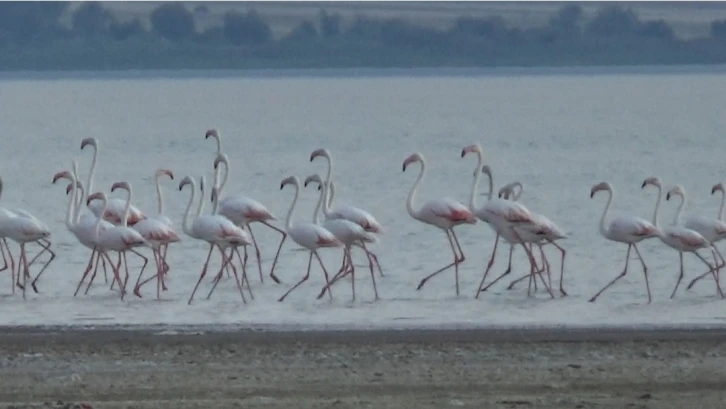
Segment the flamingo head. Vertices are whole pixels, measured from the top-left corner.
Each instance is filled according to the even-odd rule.
[[[304,183],[304,187],[307,187],[309,183],[314,182],[318,184],[318,189],[319,191],[323,182],[321,178],[318,174],[312,174],[305,179]]]
[[[466,146],[462,149],[461,154],[462,159],[468,153],[476,153],[481,155],[482,154],[482,150],[481,146],[477,143]]]
[[[643,181],[642,186],[641,184],[641,189],[644,188],[648,185],[652,185],[658,187],[658,188],[662,188],[662,182],[660,178],[656,177],[649,177]]]
[[[508,199],[511,197],[515,200],[520,196],[516,195],[514,190],[516,186],[520,188],[520,195],[523,188],[522,184],[516,181],[508,184],[504,186],[499,190],[498,197],[501,198]]]
[[[726,190],[723,183],[721,182],[719,182],[712,187],[711,193],[712,195],[716,193],[718,191],[722,192],[722,194],[726,194]]]
[[[156,171],[155,176],[157,179],[162,176],[165,175],[170,176],[168,177],[172,180],[174,179],[173,172],[170,170],[161,168]]]
[[[280,189],[282,190],[286,185],[291,184],[295,185],[295,186],[299,187],[299,180],[294,176],[289,176],[281,181]]]
[[[102,192],[96,192],[92,194],[87,198],[86,204],[89,205],[92,201],[97,199],[106,202],[106,195]]]
[[[69,180],[73,180],[73,178],[70,171],[65,170],[60,172],[59,172],[54,175],[52,183],[55,184],[59,179],[64,178]]]
[[[122,182],[117,182],[113,184],[111,188],[111,192],[113,192],[117,189],[123,189],[129,191],[130,191],[130,185],[129,183],[125,181],[120,181]]]
[[[73,186],[73,182],[69,183],[66,189],[66,193],[67,195],[71,193]],[[76,181],[75,186],[76,184],[77,189],[83,189],[83,185],[80,181]]]
[[[82,150],[88,145],[92,146],[95,149],[97,149],[98,143],[96,139],[97,138],[90,137],[82,140],[81,145],[81,150]]]
[[[666,196],[666,200],[670,200],[671,197],[677,195],[682,197],[680,198],[685,198],[685,192],[684,188],[680,185],[676,185],[667,192]]]
[[[225,166],[228,167],[228,156],[224,153],[219,153],[215,159],[214,164],[215,171],[220,163],[224,163]]]
[[[217,139],[220,137],[216,128],[212,128],[212,129],[207,130],[205,134],[205,139],[208,139],[209,137],[213,137]]]
[[[402,166],[402,170],[405,172],[407,167],[411,164],[414,163],[419,162],[423,162],[423,156],[422,154],[417,152],[412,154],[405,159]]]
[[[612,186],[607,182],[603,181],[593,186],[591,189],[590,197],[593,198],[595,194],[599,191],[603,190],[612,191]]]
[[[180,182],[179,187],[179,191],[183,191],[182,190],[185,185],[190,185],[194,186],[194,182],[190,176],[185,176]]]
[[[310,161],[312,162],[316,157],[320,156],[326,158],[330,161],[330,154],[328,150],[323,148],[321,148],[313,151],[310,156]]]

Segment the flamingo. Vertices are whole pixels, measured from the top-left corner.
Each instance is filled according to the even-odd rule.
[[[637,246],[637,243],[650,238],[661,237],[662,232],[659,228],[646,220],[636,216],[621,216],[615,217],[606,223],[606,219],[611,204],[615,195],[614,189],[610,183],[604,181],[592,186],[590,196],[592,199],[596,193],[600,191],[605,191],[609,193],[608,200],[600,219],[599,226],[600,234],[609,240],[628,244],[625,260],[626,261],[624,270],[616,277],[592,297],[589,301],[592,302],[596,301],[597,297],[618,280],[626,275],[631,248],[634,248],[638,257],[642,264],[648,296],[648,304],[652,299],[648,280],[647,267]]]
[[[724,258],[722,254],[714,244],[726,237],[726,224],[723,220],[724,206],[726,203],[726,194],[724,194],[724,187],[723,183],[717,183],[712,187],[711,196],[718,191],[722,191],[722,198],[718,216],[716,219],[698,216],[687,219],[683,226],[689,228],[698,232],[708,240],[710,241],[719,257],[721,266],[718,269],[722,268],[724,264]],[[694,284],[710,274],[712,272],[708,271],[703,274],[693,279],[686,288],[691,289]]]
[[[97,266],[99,260],[103,260],[100,255],[96,250],[97,243],[95,234],[96,218],[85,214],[86,217],[81,218],[81,213],[78,207],[83,205],[78,203],[76,198],[83,200],[83,195],[77,192],[82,189],[82,185],[76,179],[77,160],[73,160],[73,166],[74,173],[66,170],[56,173],[53,178],[54,185],[61,178],[67,179],[71,181],[66,190],[70,189],[71,197],[69,201],[65,223],[67,228],[76,238],[83,245],[92,250],[85,270],[74,294],[76,296],[83,282],[93,267],[95,257]],[[99,227],[103,231],[114,226],[103,219]]]
[[[160,176],[166,175],[172,180],[174,179],[173,174],[169,169],[158,169],[155,173],[155,179],[158,202],[158,214],[140,221],[132,227],[138,232],[151,244],[157,266],[157,274],[141,282],[141,273],[138,278],[134,290],[134,294],[141,298],[140,288],[146,283],[156,277],[157,279],[157,298],[160,298],[160,289],[167,291],[163,279],[170,269],[166,261],[166,252],[169,244],[179,242],[180,238],[174,230],[173,223],[163,212],[163,198],[159,181]]]
[[[288,235],[281,229],[272,225],[270,222],[277,219],[266,207],[257,201],[242,195],[237,194],[235,195],[227,196],[220,200],[218,204],[218,212],[232,221],[236,225],[248,230],[255,248],[261,283],[263,280],[263,276],[259,248],[255,238],[251,229],[251,224],[256,222],[264,225],[278,232],[282,235],[270,272],[270,276],[278,285],[280,281],[274,273],[274,269],[276,265],[282,246]],[[214,162],[215,174],[214,186],[218,186],[217,194],[221,195],[222,190],[227,182],[229,171],[229,161],[227,155],[219,152]],[[224,174],[219,184],[219,164],[224,164]],[[209,134],[206,135],[216,135],[215,137],[219,142],[219,137],[217,133]],[[245,261],[247,257],[245,252]]]
[[[542,246],[548,243],[556,247],[561,253],[560,292],[563,297],[568,295],[564,289],[563,283],[564,267],[566,254],[566,250],[556,243],[555,241],[567,238],[566,233],[547,217],[541,214],[533,213],[536,221],[539,225],[543,227],[540,234],[530,240],[524,237],[532,234],[526,231],[520,232],[525,241],[534,242],[539,247],[543,262],[546,266],[549,277],[549,263],[543,250]],[[516,181],[506,185],[500,189],[498,197],[508,199],[511,195],[511,200],[517,201],[523,192],[523,186],[520,182]],[[527,278],[531,277],[531,275],[526,275],[511,282],[507,289],[511,289],[519,282]],[[515,194],[514,189],[519,186],[519,191]],[[551,278],[549,278],[549,284],[551,288]]]
[[[679,252],[680,266],[680,271],[678,280],[671,296],[673,299],[684,276],[683,263],[683,252],[691,252],[707,265],[716,283],[718,293],[723,298],[724,296],[719,284],[717,272],[722,266],[715,268],[702,257],[697,251],[699,249],[710,248],[713,254],[714,261],[718,263],[718,258],[716,254],[715,248],[709,240],[696,231],[680,225],[680,217],[686,201],[685,192],[682,186],[678,185],[667,192],[666,197],[667,202],[672,196],[681,196],[681,202],[675,215],[672,225],[666,227],[661,230],[661,241],[665,244]],[[650,185],[655,186],[658,190],[658,195],[653,216],[653,223],[658,229],[658,213],[661,200],[662,183],[658,177],[650,177],[643,182],[641,188]]]
[[[9,221],[17,217],[28,220],[32,223],[26,223],[15,221],[6,226],[0,221],[0,237],[2,237],[11,262],[11,276],[14,275],[14,262],[8,245],[5,239],[6,237],[21,244],[21,248],[25,249],[25,243],[29,243],[33,242],[43,248],[40,252],[36,254],[32,260],[28,262],[26,252],[23,260],[25,273],[29,275],[29,266],[33,264],[43,252],[49,252],[51,256],[31,283],[33,290],[38,294],[37,285],[37,281],[48,266],[56,257],[55,252],[51,249],[50,232],[47,225],[25,210],[17,208],[10,209],[0,208],[0,220]],[[5,227],[9,229],[26,228],[38,232],[44,232],[48,234],[43,235],[35,234],[40,238],[37,240],[26,240],[19,236],[17,230],[5,235]],[[20,284],[20,277],[18,272],[17,281],[13,284],[21,288],[25,298],[25,293],[24,284]],[[0,178],[0,196],[1,196],[4,184],[2,178]],[[6,266],[1,271],[7,268],[7,261],[5,261]],[[19,264],[18,271],[21,269]]]
[[[528,231],[535,233],[543,229],[537,223],[534,215],[524,206],[519,203],[498,198],[492,198],[493,188],[493,180],[490,167],[483,164],[483,153],[480,144],[472,144],[463,148],[461,152],[461,159],[471,152],[477,155],[477,163],[474,173],[468,209],[477,218],[488,224],[496,233],[495,244],[488,264],[477,290],[476,298],[494,284],[511,272],[512,253],[516,244],[521,244],[530,262],[530,273],[533,278],[536,273],[544,281],[541,275],[541,271],[537,271],[536,263],[521,235]],[[485,287],[483,285],[490,270],[493,265],[500,236],[510,243],[509,261],[507,270]],[[476,206],[475,200],[480,176],[483,172],[488,175],[489,181],[489,190],[487,203],[480,208]],[[545,282],[545,286],[553,299],[554,297],[549,287]],[[514,229],[522,228],[523,232]]]
[[[409,215],[415,219],[443,230],[446,235],[454,255],[454,261],[448,265],[423,278],[417,288],[419,291],[429,279],[454,266],[455,273],[456,295],[459,296],[459,283],[458,270],[459,264],[465,260],[465,256],[459,244],[453,228],[462,224],[476,224],[477,220],[476,216],[462,204],[450,198],[431,199],[418,209],[414,209],[415,195],[425,174],[425,159],[421,153],[413,153],[404,160],[402,168],[404,173],[408,166],[414,163],[421,163],[420,172],[408,196],[406,205]]]
[[[309,278],[313,255],[315,256],[321,267],[324,273],[327,287],[330,283],[328,273],[317,251],[321,248],[339,247],[343,244],[336,237],[333,233],[318,224],[301,222],[292,223],[292,215],[299,196],[300,186],[299,179],[295,176],[289,176],[281,181],[280,189],[282,190],[285,186],[290,184],[295,187],[295,193],[286,218],[286,230],[289,236],[299,245],[307,249],[310,253],[307,271],[303,278],[277,300],[281,302],[294,290]],[[332,299],[332,291],[328,287],[328,294]]]
[[[327,169],[325,183],[322,185],[325,190],[325,194],[328,198],[323,204],[323,213],[326,220],[343,219],[353,222],[361,226],[365,231],[378,234],[383,233],[383,228],[379,222],[368,212],[360,208],[345,204],[333,207],[334,190],[334,186],[331,179],[333,164],[331,154],[327,149],[321,148],[313,151],[310,156],[310,163],[316,158],[321,157],[327,161]],[[364,242],[362,245],[369,260],[370,269],[375,264],[381,276],[384,276],[376,254],[368,250]]]
[[[111,188],[112,193],[117,189],[123,189],[127,191],[127,197],[120,224],[107,229],[102,233],[99,232],[100,226],[101,215],[105,215],[108,205],[108,200],[102,192],[96,192],[87,198],[87,204],[95,199],[99,199],[103,204],[102,212],[97,215],[97,227],[96,231],[97,245],[105,254],[108,262],[108,251],[114,251],[118,253],[118,262],[115,269],[116,282],[121,286],[120,292],[122,301],[126,292],[126,287],[129,277],[128,266],[126,252],[130,251],[140,257],[143,261],[141,272],[145,269],[148,263],[148,259],[136,250],[137,247],[151,247],[151,245],[142,235],[132,228],[128,226],[127,221],[129,215],[132,198],[132,189],[128,182],[123,181],[114,183]],[[123,284],[120,280],[120,267],[123,260],[125,271],[125,278]]]
[[[106,214],[103,214],[104,219],[116,225],[121,224],[125,209],[125,205],[123,200],[118,198],[108,198]],[[92,137],[83,139],[81,143],[81,151],[87,146],[93,147],[93,157],[88,177],[88,181],[85,187],[88,194],[92,193],[94,173],[97,161],[98,147],[98,140]],[[126,222],[128,226],[132,226],[141,220],[147,218],[139,209],[132,205],[129,208],[129,214]],[[98,217],[102,208],[100,204],[87,201],[87,205],[94,215]]]
[[[330,282],[330,286],[338,280],[348,274],[351,274],[351,281],[353,297],[353,301],[355,301],[355,270],[351,255],[351,247],[355,245],[362,247],[363,242],[373,243],[377,240],[374,235],[364,230],[361,226],[346,219],[333,219],[320,222],[319,212],[322,204],[325,199],[325,190],[322,188],[323,182],[318,174],[314,174],[307,177],[304,182],[305,188],[311,183],[316,183],[320,194],[318,202],[313,213],[313,223],[320,225],[332,233],[344,245],[343,258],[343,262],[339,271]],[[378,296],[375,280],[375,275],[372,264],[370,269],[376,301]],[[321,299],[329,287],[325,286],[317,297]]]
[[[183,190],[184,186],[190,185],[192,193],[184,214],[182,229],[184,233],[193,238],[205,241],[210,245],[207,257],[199,278],[188,301],[189,306],[202,280],[206,275],[211,254],[214,248],[218,248],[222,256],[222,266],[219,273],[229,263],[232,267],[235,279],[243,301],[246,303],[237,271],[231,262],[231,255],[228,260],[221,245],[247,245],[251,243],[249,236],[240,228],[223,216],[217,215],[202,215],[203,207],[203,193],[204,177],[199,178],[202,192],[196,217],[190,225],[189,216],[192,204],[196,196],[196,184],[191,177],[187,176],[179,183],[179,191]]]

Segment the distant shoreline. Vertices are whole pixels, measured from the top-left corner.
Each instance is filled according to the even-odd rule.
[[[147,69],[109,70],[0,70],[0,80],[26,80],[82,79],[97,80],[128,79],[150,79],[159,78],[178,79],[203,78],[214,79],[237,78],[295,78],[299,77],[324,78],[391,77],[402,77],[459,76],[463,77],[494,76],[556,76],[621,75],[626,74],[631,75],[714,74],[726,74],[726,64],[685,64],[681,65],[618,65],[564,66],[533,66],[529,67],[511,66],[462,68],[458,67],[369,68],[313,68],[309,69],[283,68],[257,69]]]

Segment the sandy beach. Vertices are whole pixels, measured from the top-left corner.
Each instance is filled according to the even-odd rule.
[[[390,331],[343,332],[282,332],[234,331],[214,333],[157,331],[128,329],[74,330],[5,328],[0,336],[0,407],[28,408],[45,407],[142,408],[330,408],[334,407],[415,408],[475,407],[480,408],[707,408],[724,407],[726,378],[726,330],[655,330],[651,331],[538,329],[534,330]]]

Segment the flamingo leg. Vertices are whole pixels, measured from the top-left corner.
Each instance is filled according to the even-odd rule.
[[[99,259],[104,272],[104,276],[108,275],[107,274],[106,259],[105,257],[101,257],[100,253],[97,252],[97,259],[95,268],[84,293],[86,295],[87,295],[90,288],[95,277],[97,273]],[[114,265],[110,264],[111,268],[113,273],[113,266]],[[107,284],[107,280],[105,283]]]
[[[556,247],[561,253],[561,262],[560,281],[560,285],[559,289],[562,297],[569,295],[564,289],[564,269],[566,254],[566,250],[555,242],[550,240],[549,243]],[[637,247],[636,250],[637,252]]]
[[[477,289],[477,292],[475,298],[478,298],[480,293],[483,291],[482,288],[489,272],[492,266],[493,266],[499,239],[501,237],[497,234],[495,239],[495,243],[493,249],[492,254],[488,263],[482,279]],[[510,248],[510,255],[512,250]]]
[[[234,253],[234,248],[230,246],[230,253],[229,258],[225,253],[225,249],[219,246],[217,246],[220,252],[222,259],[222,263],[219,271],[215,277],[213,281],[213,285],[206,299],[210,299],[213,292],[216,288],[218,284],[221,280],[225,268],[229,269],[232,264]]]
[[[26,281],[29,274],[29,267],[27,259],[27,255],[25,247],[25,243],[21,243],[20,248],[21,256],[23,264],[23,281],[22,290],[23,299],[26,299]],[[18,281],[20,278],[18,274]]]
[[[235,280],[242,299],[245,305],[247,303],[244,294],[241,281],[237,272],[237,270],[233,263],[232,264],[233,253],[231,252],[229,257],[228,264],[232,269]],[[243,269],[243,280],[246,280],[246,275],[245,266],[244,263],[242,267]],[[234,252],[235,247],[232,247]]]
[[[143,283],[141,280],[143,273],[143,268],[140,272],[135,283],[133,292],[137,297],[142,298],[140,293],[140,289],[143,284],[148,282],[155,278],[157,279],[157,299],[159,298],[160,294],[159,295],[161,276],[162,278],[164,273],[162,265],[160,261],[161,256],[159,252],[159,248],[152,248],[152,253],[154,257],[154,261],[157,269],[157,273],[153,276],[147,279]]]
[[[126,251],[129,251],[133,253],[139,257],[143,260],[143,264],[141,270],[142,273],[146,267],[148,263],[148,258],[140,253],[136,250],[132,248],[130,248]],[[124,253],[124,260],[126,256],[124,251]],[[127,281],[128,279],[128,274],[127,276]]]
[[[330,280],[330,282],[323,287],[317,298],[318,299],[322,298],[326,291],[336,282],[340,279],[343,278],[353,271],[354,268],[352,264],[352,260],[349,255],[350,250],[350,246],[346,245],[346,246],[343,250],[343,259],[341,267],[337,274]],[[353,285],[353,292],[354,290],[354,283]],[[350,267],[350,269],[347,268]]]
[[[3,243],[7,252],[9,259],[10,257],[11,267],[10,266],[11,273],[11,282],[12,294],[15,294],[15,274],[16,272],[14,260],[12,256],[12,252],[10,250],[9,245],[6,238],[2,238],[2,243],[0,243],[0,247]],[[18,262],[18,270],[21,268],[20,263],[20,259]]]
[[[121,282],[120,274],[119,269],[111,260],[110,257],[107,252],[103,251],[101,253],[105,258],[108,263],[111,267],[113,271],[114,277],[114,279],[118,284],[121,289],[123,286]],[[119,265],[120,267],[120,262]]]
[[[534,285],[535,293],[537,290],[537,283],[535,279],[533,282],[531,272],[525,275],[512,281],[506,289],[508,290],[512,290],[516,284],[526,279],[530,279],[529,285]],[[550,266],[545,254],[541,246],[539,246],[540,254],[543,261],[543,268],[545,268],[549,276],[549,270]],[[549,284],[551,288],[551,277],[548,277]],[[532,251],[532,246],[530,243],[530,251]]]
[[[261,261],[261,255],[258,244],[252,231],[250,223],[247,223],[246,226],[248,230],[254,246],[255,250],[258,267],[259,271],[260,281],[264,283]]]
[[[645,279],[647,292],[648,294],[648,304],[650,304],[652,300],[651,293],[649,285],[648,273],[647,272],[647,267],[643,258],[636,244],[634,242],[632,247],[636,250],[636,254],[641,262]]]
[[[461,260],[455,249],[454,243],[449,233],[451,229],[444,229],[445,232],[453,253],[454,253],[454,261],[438,270],[428,276],[424,277],[420,282],[417,288],[418,291],[425,285],[427,281],[435,276],[451,267],[455,267],[456,273],[456,293],[459,297],[458,274],[458,264]],[[454,230],[451,230],[452,235]]]
[[[479,289],[479,293],[477,295],[481,292],[485,291],[501,279],[510,274],[512,267],[512,258],[514,249],[514,245],[510,245],[508,260],[508,264],[507,268],[504,273],[499,276],[485,287]],[[485,276],[482,280],[482,285],[487,274],[485,272]],[[488,267],[487,272],[490,271]],[[531,274],[527,276],[531,277]],[[496,244],[495,249],[496,251]]]
[[[125,271],[125,278],[123,283],[123,287],[121,290],[121,299],[123,300],[124,297],[127,292],[126,290],[128,282],[130,276],[128,268],[127,258],[126,251],[122,251],[121,254],[123,258],[124,265]]]
[[[378,270],[381,277],[384,277],[377,255],[370,251],[369,251],[364,242],[361,242],[361,247],[365,250],[367,255],[369,258],[369,262],[372,260],[375,264]],[[373,268],[371,265],[371,269]]]
[[[52,261],[56,258],[56,254],[50,247],[50,242],[45,240],[35,242],[45,249],[38,254],[38,255],[45,251],[49,252],[51,254],[50,258],[44,265],[41,270],[32,281],[31,284],[32,287],[35,292],[38,293],[37,286],[36,284],[40,277]],[[45,244],[42,242],[44,241],[47,243]]]
[[[188,301],[188,305],[191,305],[191,303],[199,285],[204,277],[206,276],[208,265],[212,252],[215,246],[215,244],[210,244],[208,255],[202,270],[198,281],[195,286],[191,295]]]
[[[246,271],[246,265],[245,263],[241,263],[243,271],[243,275],[242,282],[243,280],[248,289],[248,293],[249,293],[252,300],[254,300],[254,297],[252,292],[251,285],[250,285]],[[236,246],[233,251],[237,254],[239,260],[242,262],[241,258],[241,254]],[[231,262],[231,257],[233,256],[230,256],[230,264]]]
[[[709,268],[709,270],[693,279],[689,284],[686,289],[689,290],[699,281],[705,277],[713,273],[712,272]],[[726,266],[726,261],[725,261],[723,256],[719,250],[717,249],[715,245],[713,245],[713,250],[717,255],[718,253],[718,257],[721,261],[720,262],[720,266],[717,266],[716,269],[719,270],[724,267],[725,264]]]
[[[276,227],[265,221],[261,221],[259,222],[274,230],[278,232],[283,236],[279,244],[270,272],[270,276],[276,284],[280,284],[281,282],[274,273],[274,270],[281,250],[282,246],[285,241],[287,237],[287,233],[281,229]]]
[[[617,281],[626,275],[629,261],[629,257],[631,249],[633,246],[632,242],[628,246],[625,261],[626,259],[625,267],[623,271],[604,287],[591,298],[588,302],[595,302],[598,296],[604,292],[608,288],[614,284]]]
[[[95,266],[84,294],[87,294],[98,269],[99,261],[103,262],[103,266],[105,267],[105,259],[102,257],[100,252],[94,247],[91,255],[89,259],[89,265],[87,267],[87,269],[79,281],[77,288],[74,294],[74,298],[76,296],[86,278],[91,271],[88,267],[89,266],[93,266],[93,260],[95,254]]]
[[[116,265],[116,269],[120,271],[120,266],[121,268],[122,260],[121,253],[119,252],[117,252],[118,257],[118,261]],[[111,285],[110,289],[113,290],[114,287],[116,282],[114,280]],[[119,280],[119,285],[121,285],[121,283]],[[120,274],[120,272],[119,271],[119,276]]]
[[[90,256],[88,262],[80,280],[76,290],[74,293],[74,297],[76,296],[81,287],[83,282],[86,278],[93,268],[94,264],[94,262],[93,264],[94,258],[97,254],[95,247],[94,247]]]
[[[716,285],[718,294],[724,299],[724,295],[719,283],[718,276],[718,275],[715,268],[708,263],[700,254],[695,251],[693,253],[710,268]],[[714,256],[714,261],[717,262],[715,255]]]
[[[304,282],[309,278],[312,261],[312,258],[314,253],[312,250],[310,253],[307,271],[303,278],[297,283],[278,299],[278,302],[282,302],[290,293]],[[328,284],[330,283],[325,283]]]

